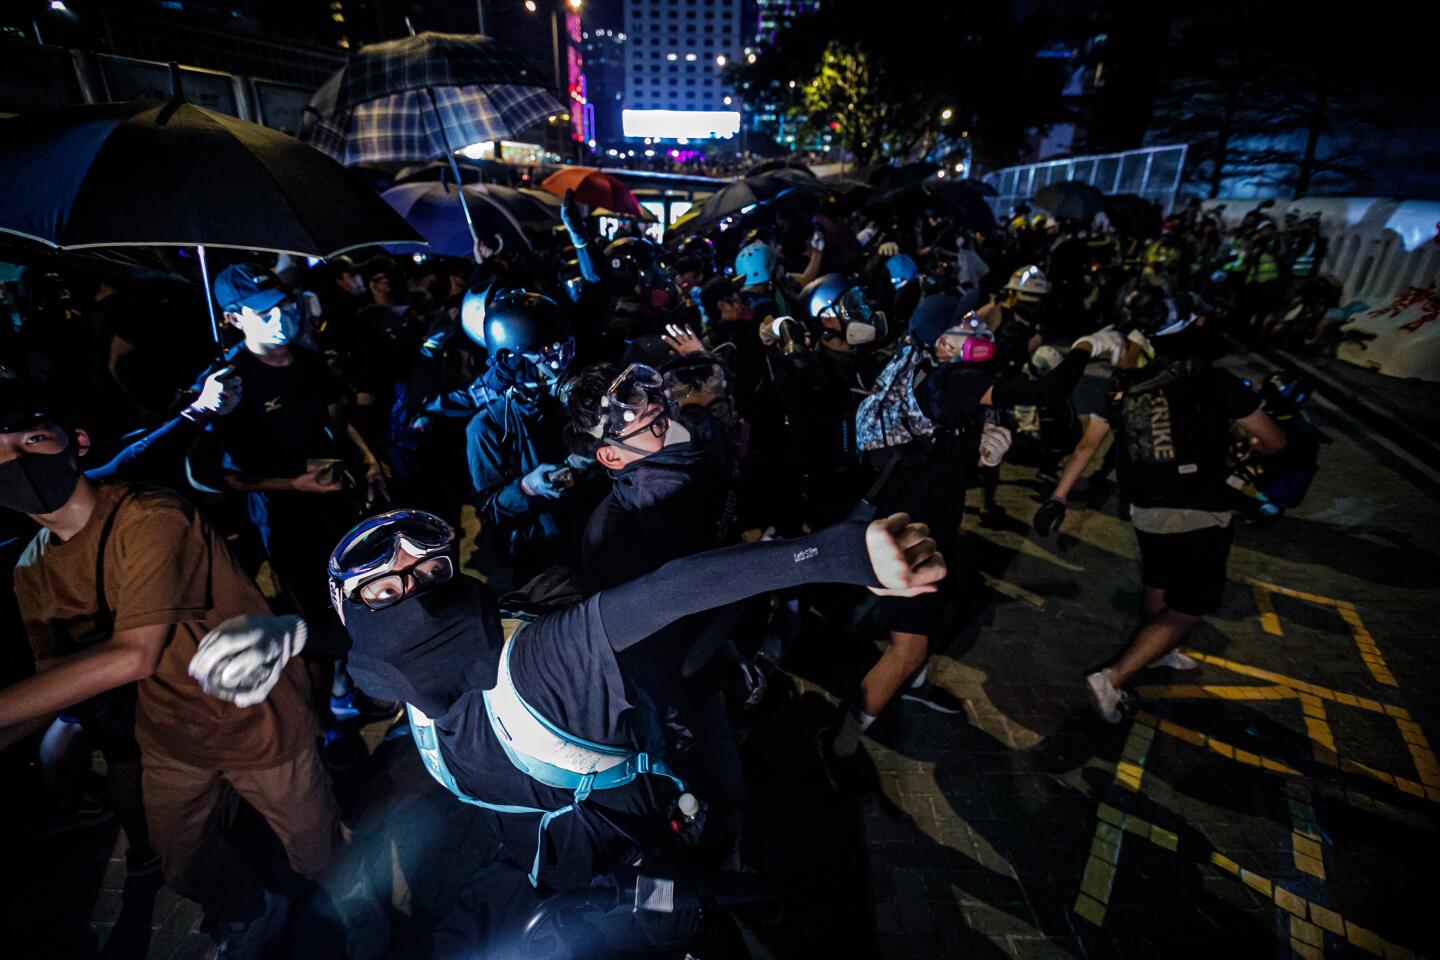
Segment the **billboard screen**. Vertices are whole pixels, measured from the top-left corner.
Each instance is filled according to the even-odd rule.
[[[740,113],[735,111],[622,110],[623,135],[630,138],[688,139],[692,140],[731,137],[738,134],[740,126]]]

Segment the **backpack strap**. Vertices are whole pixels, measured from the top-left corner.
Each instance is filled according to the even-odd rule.
[[[105,559],[107,548],[120,508],[131,496],[133,489],[127,488],[111,508],[102,526],[97,546],[95,572],[96,605],[95,624],[90,633],[94,638],[104,638],[113,632],[113,612],[108,603],[105,588]]]

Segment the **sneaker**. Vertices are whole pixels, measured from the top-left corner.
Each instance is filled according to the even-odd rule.
[[[816,735],[815,743],[826,778],[834,791],[841,796],[850,799],[860,799],[877,791],[879,784],[873,765],[863,749],[857,748],[854,754],[844,757],[837,756],[833,749],[835,731],[822,728]]]
[[[909,688],[901,695],[901,699],[915,703],[936,712],[947,715],[956,715],[964,712],[965,701],[933,683],[927,682],[918,687]]]
[[[1120,707],[1125,698],[1124,693],[1113,685],[1110,679],[1110,672],[1108,668],[1087,676],[1086,681],[1092,706],[1104,721],[1112,724],[1119,723],[1122,719]]]
[[[207,960],[254,960],[261,956],[262,949],[281,932],[288,916],[289,903],[288,899],[268,889],[262,888],[263,906],[259,916],[247,922],[216,922],[213,926],[214,945],[207,955]]]
[[[1201,666],[1199,661],[1177,650],[1174,650],[1154,662],[1149,666],[1182,671],[1198,670]]]

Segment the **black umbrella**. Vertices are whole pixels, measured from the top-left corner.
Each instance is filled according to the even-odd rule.
[[[916,198],[922,186],[941,168],[933,164],[921,162],[897,167],[881,167],[871,173],[870,182],[874,189],[867,202],[867,207],[883,207],[892,206]]]
[[[972,178],[954,181],[954,182],[969,187],[984,197],[998,197],[998,189],[989,183],[984,181]]]
[[[685,227],[691,230],[707,227],[726,217],[748,212],[753,208],[779,198],[792,191],[823,193],[825,189],[818,180],[812,180],[809,184],[801,183],[773,174],[762,174],[733,181],[718,190],[704,202],[701,213],[695,218],[686,222]]]
[[[366,245],[420,240],[419,236],[375,194],[354,185],[337,162],[284,134],[185,102],[177,97],[164,105],[137,103],[99,104],[60,108],[0,120],[0,231],[64,250],[133,246],[198,248],[202,279],[209,291],[206,246],[270,251],[325,258]],[[220,340],[211,304],[212,333]]]
[[[1103,211],[1103,194],[1091,185],[1078,181],[1062,181],[1042,188],[1035,193],[1033,200],[1035,205],[1047,211],[1058,219],[1067,219],[1087,222]]]
[[[760,162],[751,167],[746,173],[746,177],[770,173],[784,173],[788,171],[811,179],[816,179],[815,175],[808,165],[796,160],[785,158],[777,158]]]
[[[1135,194],[1106,195],[1103,199],[1103,212],[1116,231],[1124,236],[1147,239],[1159,236],[1163,219],[1161,206]]]
[[[957,225],[989,235],[997,231],[998,225],[994,214],[986,200],[966,182],[942,180],[925,186],[924,192],[938,201],[931,206],[940,206],[955,219]]]

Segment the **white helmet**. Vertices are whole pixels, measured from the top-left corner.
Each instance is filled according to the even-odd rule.
[[[1029,265],[1019,268],[1014,272],[1005,286],[1005,290],[1015,292],[1019,301],[1035,302],[1049,293],[1050,287],[1048,279],[1037,265]]]

